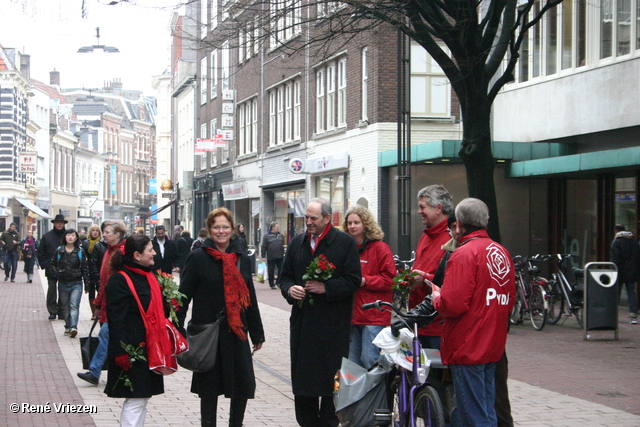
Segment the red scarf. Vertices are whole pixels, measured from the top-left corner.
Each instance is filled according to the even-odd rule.
[[[223,281],[227,321],[232,331],[242,340],[246,340],[247,336],[240,315],[241,311],[245,310],[250,304],[250,298],[249,291],[245,282],[236,265],[238,257],[237,253],[224,253],[213,248],[205,247],[206,252],[215,260],[222,260]]]
[[[149,305],[145,313],[140,315],[146,316],[149,326],[153,328],[155,333],[145,335],[147,339],[152,338],[160,341],[161,347],[165,350],[165,354],[169,354],[171,345],[166,330],[164,304],[164,300],[162,296],[161,287],[154,273],[153,272],[135,268],[130,265],[126,265],[125,268],[135,273],[146,277],[148,283],[150,288],[151,298]],[[124,271],[120,273],[126,274]]]

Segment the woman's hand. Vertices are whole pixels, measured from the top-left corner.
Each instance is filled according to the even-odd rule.
[[[263,343],[262,342],[260,343],[254,344],[253,347],[253,352],[259,351],[262,347]]]
[[[297,300],[301,300],[304,298],[305,294],[305,290],[302,286],[298,285],[295,285],[290,288],[289,287],[288,293],[291,298]]]

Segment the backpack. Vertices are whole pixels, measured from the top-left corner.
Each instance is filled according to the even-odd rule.
[[[59,262],[61,256],[61,252],[63,248],[63,246],[59,246],[56,251],[57,253],[57,261]],[[79,257],[80,262],[82,262],[83,256],[83,251],[82,247],[79,247],[78,257]]]

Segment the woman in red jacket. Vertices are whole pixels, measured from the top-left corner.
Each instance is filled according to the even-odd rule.
[[[371,343],[382,329],[390,324],[390,312],[374,310],[362,310],[361,305],[379,300],[391,302],[393,279],[397,273],[391,250],[387,244],[382,241],[384,234],[368,209],[357,204],[347,210],[342,228],[355,238],[359,251],[362,275],[361,286],[354,295],[349,360],[359,364],[368,370],[378,361],[380,349]]]

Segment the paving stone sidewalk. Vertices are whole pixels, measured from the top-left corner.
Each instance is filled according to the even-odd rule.
[[[48,321],[44,301],[46,282],[41,270],[31,285],[26,283],[26,275],[20,272],[15,283],[0,283],[0,297],[6,303],[0,312],[2,336],[6,344],[0,351],[0,362],[4,367],[4,387],[0,393],[0,425],[13,426],[117,426],[123,399],[110,399],[103,392],[107,373],[103,373],[99,386],[95,387],[77,378],[76,373],[82,371],[78,340],[63,336],[63,321]],[[256,284],[267,340],[262,350],[256,353],[254,361],[257,383],[256,399],[249,401],[244,426],[296,427],[289,372],[288,329],[289,312],[279,304],[268,303],[278,298],[279,292],[263,289],[264,285]],[[509,384],[514,417],[517,426],[564,426],[579,427],[598,426],[625,427],[640,426],[640,416],[635,415],[585,400],[555,392],[520,381],[510,380]],[[199,425],[199,399],[189,391],[191,374],[183,370],[165,378],[165,394],[153,397],[148,404],[147,426],[180,426]],[[87,298],[82,298],[78,337],[88,335],[91,322]],[[95,413],[57,413],[54,404],[87,405]],[[219,399],[219,425],[227,425],[229,403],[227,399]],[[22,404],[52,406],[51,413],[24,413]],[[20,404],[17,414],[11,411],[10,403]]]

